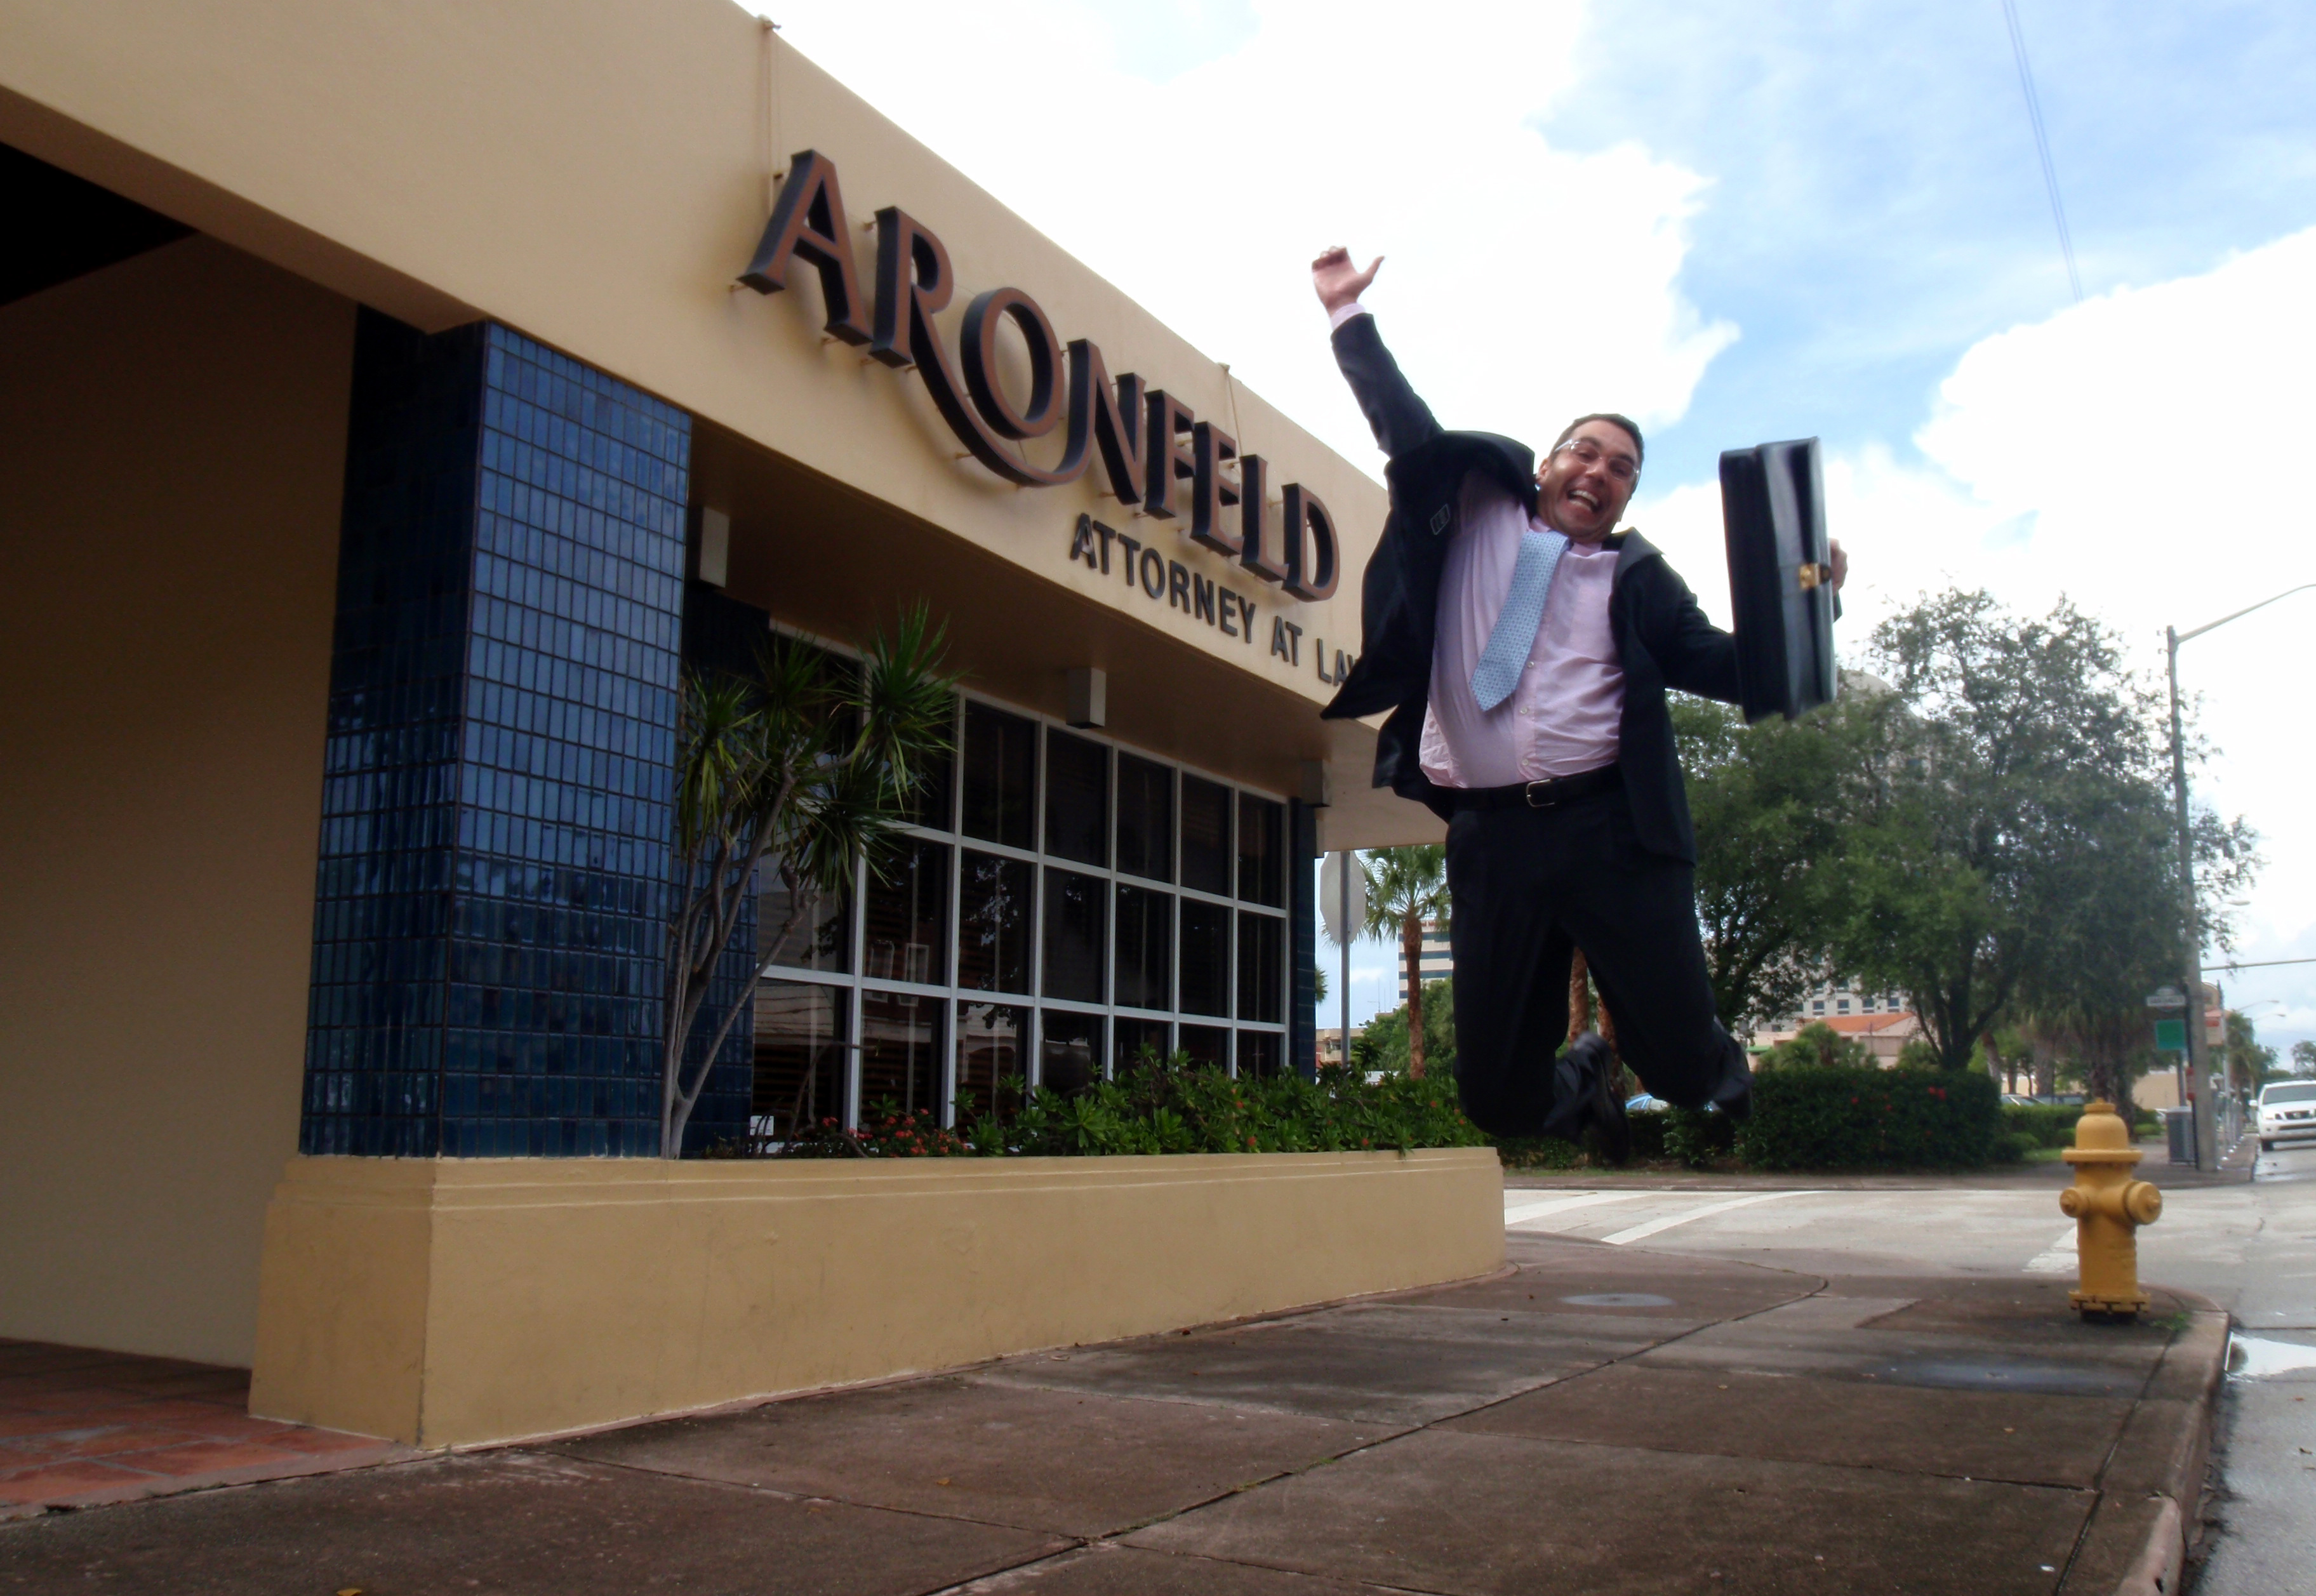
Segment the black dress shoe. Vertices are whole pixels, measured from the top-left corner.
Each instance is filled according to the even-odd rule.
[[[1584,1118],[1598,1136],[1601,1153],[1612,1165],[1623,1166],[1631,1156],[1631,1132],[1624,1099],[1619,1090],[1621,1073],[1605,1039],[1596,1033],[1588,1032],[1580,1037],[1569,1048],[1569,1059],[1576,1065],[1584,1106]]]

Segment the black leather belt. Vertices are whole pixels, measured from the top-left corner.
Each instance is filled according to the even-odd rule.
[[[1513,808],[1554,809],[1572,801],[1620,788],[1623,782],[1619,765],[1612,764],[1563,777],[1493,788],[1456,789],[1454,795],[1455,808],[1461,810]]]

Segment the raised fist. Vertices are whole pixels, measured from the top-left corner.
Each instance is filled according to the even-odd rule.
[[[1362,272],[1356,267],[1347,248],[1338,245],[1326,250],[1312,263],[1313,286],[1323,306],[1331,313],[1357,300],[1372,282],[1384,257],[1377,256]]]

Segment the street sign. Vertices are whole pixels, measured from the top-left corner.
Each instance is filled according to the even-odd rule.
[[[1323,861],[1319,898],[1328,939],[1340,948],[1361,934],[1367,913],[1364,871],[1355,853],[1350,860],[1347,872],[1343,853],[1329,853]],[[1346,884],[1349,889],[1349,904],[1344,903]]]
[[[2186,1007],[2186,994],[2178,985],[2165,985],[2148,994],[2144,1001],[2146,1007],[2157,1010],[2180,1010]]]
[[[2186,1022],[2184,1018],[2158,1020],[2154,1023],[2155,1047],[2159,1051],[2184,1052],[2186,1048]]]

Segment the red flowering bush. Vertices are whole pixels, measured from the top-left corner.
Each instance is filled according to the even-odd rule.
[[[1922,1071],[1863,1069],[1848,1065],[1788,1065],[1762,1072],[1755,1079],[1752,1117],[1737,1129],[1736,1150],[1742,1162],[1760,1169],[1814,1169],[1977,1166],[1992,1157],[2000,1124],[1999,1093],[1991,1080],[1976,1073],[1932,1075]]]

